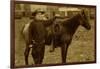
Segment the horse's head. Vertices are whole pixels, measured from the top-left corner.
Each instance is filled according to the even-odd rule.
[[[89,14],[86,10],[82,10],[80,13],[80,24],[88,30],[92,29],[91,28],[91,25],[89,23],[89,18],[88,14]]]

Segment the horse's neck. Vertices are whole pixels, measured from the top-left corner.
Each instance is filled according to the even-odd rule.
[[[77,15],[69,19],[65,22],[65,27],[67,31],[68,32],[73,35],[76,31],[79,25],[80,25],[79,22],[79,15]]]

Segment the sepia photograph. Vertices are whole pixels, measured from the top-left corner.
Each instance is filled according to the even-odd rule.
[[[96,6],[88,5],[82,5],[64,4],[51,3],[35,2],[28,2],[20,1],[16,1],[12,4],[11,15],[11,67],[32,67],[47,66],[64,65],[81,64],[96,63]]]

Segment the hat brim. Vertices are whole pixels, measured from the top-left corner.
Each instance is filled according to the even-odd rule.
[[[36,11],[31,14],[34,16],[38,13],[40,13],[44,14],[46,12],[42,11]]]

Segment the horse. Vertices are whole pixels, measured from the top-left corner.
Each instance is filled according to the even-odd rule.
[[[41,64],[43,60],[44,56],[45,46],[46,32],[47,34],[46,27],[47,27],[51,25],[55,19],[55,17],[52,18],[47,20],[40,20],[34,19],[32,20],[34,21],[30,22],[23,27],[22,31],[22,35],[23,35],[25,40],[26,46],[24,54],[25,60],[25,64],[28,65],[29,63],[28,62],[28,58],[30,50],[32,47],[32,51],[31,54],[35,64]],[[53,12],[53,17],[55,15]]]
[[[56,24],[54,26],[54,30],[53,28],[54,32],[53,31],[52,36],[53,46],[52,50],[53,52],[56,47],[60,47],[61,49],[61,51],[62,63],[66,63],[66,59],[67,53],[69,46],[71,43],[73,36],[77,30],[79,26],[81,26],[87,29],[88,30],[92,29],[91,28],[91,24],[90,26],[88,15],[87,17],[88,12],[87,14],[86,10],[81,10],[80,13],[78,13],[72,17],[70,18],[68,18],[63,21],[64,20],[60,21],[60,23],[59,21],[55,20],[54,22],[58,22],[59,22],[59,23],[55,23],[57,24],[53,23]]]

